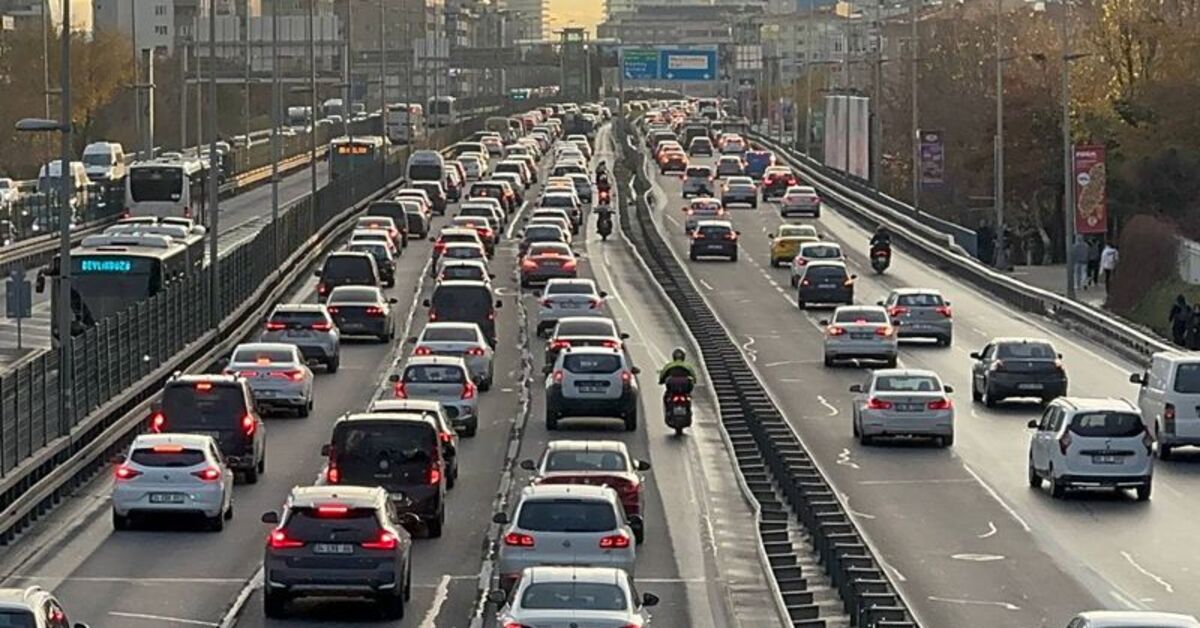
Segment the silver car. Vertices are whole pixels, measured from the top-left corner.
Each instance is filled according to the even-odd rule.
[[[823,320],[819,322],[824,329],[824,364],[828,367],[841,360],[852,359],[862,360],[867,359],[884,361],[890,369],[896,367],[898,356],[898,346],[896,329],[884,308],[880,306],[851,305],[837,307],[831,320]]]
[[[390,376],[389,380],[394,383],[394,396],[398,399],[424,399],[438,401],[446,411],[455,429],[461,429],[466,437],[474,436],[478,428],[478,388],[474,381],[465,361],[460,357],[430,355],[410,357],[399,372]]]
[[[727,178],[723,186],[721,198],[722,204],[727,207],[735,203],[742,203],[747,204],[752,208],[757,208],[758,202],[758,187],[749,176],[732,176]]]
[[[430,266],[430,276],[436,278],[445,264],[453,261],[468,260],[478,260],[486,263],[487,259],[486,249],[482,244],[466,243],[451,243],[446,245],[434,264]]]
[[[691,165],[687,168],[682,184],[682,195],[684,199],[694,196],[711,196],[715,190],[713,181],[714,177],[714,172],[712,166],[702,165]]]
[[[398,300],[393,297],[385,297],[380,288],[368,286],[339,286],[330,293],[327,303],[327,307],[342,335],[374,335],[382,342],[389,342],[395,337],[395,312],[393,306]]]
[[[260,335],[259,342],[272,343],[283,343],[295,345],[306,360],[319,362],[325,365],[329,373],[337,372],[340,364],[340,333],[325,305],[317,304],[281,304],[276,306],[268,318],[264,330]]]
[[[313,408],[313,375],[296,345],[281,343],[260,343],[243,343],[235,348],[224,370],[225,374],[235,375],[246,380],[253,394],[255,404],[263,413],[268,409],[282,409],[295,411],[300,417],[307,417]]]
[[[684,233],[690,235],[702,220],[727,220],[727,212],[719,200],[709,197],[700,197],[692,200],[688,206],[683,208],[686,213],[684,224]]]
[[[911,436],[916,437],[931,437],[942,447],[952,446],[954,439],[954,407],[949,395],[953,390],[950,386],[944,385],[938,375],[932,371],[915,369],[880,369],[872,372],[865,383],[851,386],[853,410],[853,433],[863,445],[871,445],[877,437]]]
[[[638,594],[630,575],[622,570],[608,567],[574,567],[544,566],[527,568],[520,576],[518,584],[510,599],[502,589],[489,593],[489,600],[503,605],[497,616],[499,626],[537,626],[541,628],[567,628],[585,626],[592,628],[642,628],[651,624],[647,608],[655,606],[660,600],[652,593]]]
[[[593,279],[584,278],[568,279],[556,278],[548,281],[539,300],[536,332],[540,336],[554,328],[560,318],[569,316],[592,315],[603,315],[607,293],[598,289]]]
[[[477,324],[458,322],[430,322],[425,327],[418,338],[412,339],[415,344],[413,356],[449,356],[463,358],[473,379],[481,392],[489,390],[494,380],[494,353]]]
[[[626,518],[617,493],[607,486],[565,485],[536,485],[523,488],[513,515],[501,512],[492,517],[494,522],[505,526],[500,545],[497,564],[502,588],[510,592],[526,568],[547,565],[598,566],[622,569],[631,575],[635,572],[636,544],[630,522],[640,520],[636,515]]]
[[[953,338],[953,319],[950,303],[944,299],[940,292],[934,289],[912,288],[900,288],[891,290],[886,299],[878,303],[887,308],[889,315],[898,324],[899,338],[933,338],[939,346],[950,346]]]
[[[1104,610],[1100,611],[1089,611],[1078,614],[1072,619],[1066,628],[1200,628],[1200,620],[1187,615],[1154,611],[1130,610]]]
[[[815,189],[810,186],[789,186],[785,191],[779,202],[779,209],[781,217],[787,217],[794,213],[806,214],[816,218],[820,218],[821,200]]]
[[[486,262],[479,260],[453,260],[441,264],[437,282],[458,280],[481,281],[490,284],[495,275],[489,272]]]

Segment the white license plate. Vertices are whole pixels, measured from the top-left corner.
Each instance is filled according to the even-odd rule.
[[[924,409],[924,405],[920,403],[897,403],[895,408],[899,411],[911,412],[920,411]]]
[[[318,543],[313,545],[313,552],[317,554],[332,554],[345,555],[353,553],[353,545],[342,543]]]
[[[568,303],[563,303],[558,305],[563,309],[578,309],[582,306],[580,304],[567,302]]]
[[[851,333],[850,337],[855,340],[868,340],[872,338],[873,334],[869,333]]]
[[[253,393],[259,397],[274,397],[279,393],[274,390],[258,390]]]
[[[185,495],[181,493],[151,493],[149,496],[150,503],[161,504],[181,504],[185,502]]]
[[[1016,387],[1020,390],[1043,390],[1043,384],[1039,383],[1021,383]]]
[[[1095,464],[1104,464],[1108,465],[1123,464],[1124,460],[1124,456],[1114,455],[1092,455],[1092,462]]]
[[[307,337],[309,336],[309,330],[290,330],[286,332],[285,336],[290,338]]]

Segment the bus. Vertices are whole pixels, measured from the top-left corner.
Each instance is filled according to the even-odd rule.
[[[418,104],[397,103],[388,105],[387,134],[389,140],[394,144],[408,144],[413,141],[419,140],[423,135],[423,108]]]
[[[329,175],[331,179],[350,175],[355,169],[373,166],[378,167],[378,160],[384,158],[386,147],[385,138],[378,136],[356,136],[354,137],[339,137],[331,140],[329,152]]]
[[[287,126],[295,128],[307,128],[312,123],[311,108],[306,106],[292,106],[287,108]]]
[[[206,228],[188,219],[139,217],[122,219],[104,229],[103,235],[119,236],[159,235],[171,237],[174,241],[182,243],[186,248],[188,265],[191,270],[202,270],[206,260]]]
[[[429,126],[436,127],[443,127],[452,125],[458,123],[458,110],[456,102],[458,100],[453,96],[436,96],[429,99],[427,110],[428,112],[427,117]]]
[[[161,159],[150,161],[136,162],[130,166],[125,187],[125,217],[146,216],[160,218],[174,217],[195,219],[203,221],[206,202],[206,171],[201,162],[197,160],[174,161]]]
[[[144,234],[100,234],[85,237],[70,253],[71,269],[71,335],[79,335],[102,320],[124,311],[132,305],[156,296],[173,284],[181,281],[195,270],[189,258],[187,245],[168,236]],[[48,267],[38,274],[37,290],[42,293],[46,288],[45,277],[50,276],[57,289],[60,259],[56,256]],[[57,311],[59,292],[56,288],[52,294],[52,311]],[[52,322],[52,333],[57,337],[57,316]]]

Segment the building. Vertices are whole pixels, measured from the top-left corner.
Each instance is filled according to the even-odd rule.
[[[742,16],[760,12],[756,5],[743,3],[722,5],[715,5],[710,2],[700,4],[693,0],[680,0],[670,5],[658,0],[653,4],[645,3],[637,0],[632,11],[615,13],[597,27],[598,39],[610,39],[625,44],[665,45],[674,44],[695,44],[716,45],[732,43],[732,23]]]
[[[47,18],[50,25],[56,29],[61,29],[63,1],[31,0],[0,0],[0,16],[8,16],[14,29],[28,27],[41,28],[43,8],[48,8]],[[89,33],[93,32],[95,25],[93,14],[92,0],[70,0],[72,30],[76,32]]]
[[[499,0],[498,7],[516,16],[513,26],[516,30],[516,40],[535,40],[542,41],[554,39],[549,31],[549,0]]]

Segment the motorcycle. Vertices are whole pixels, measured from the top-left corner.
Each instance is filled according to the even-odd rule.
[[[668,427],[674,429],[676,436],[682,435],[685,428],[689,427],[692,422],[692,411],[690,394],[676,392],[670,393],[664,397],[664,415]]]
[[[598,191],[598,197],[597,206],[603,206],[608,205],[610,201],[610,192],[608,188],[600,188]]]
[[[613,227],[613,221],[611,211],[603,211],[598,213],[597,220],[597,230],[603,241],[606,241],[608,236],[611,235]]]
[[[891,251],[890,247],[873,247],[871,253],[871,265],[874,271],[878,274],[885,272],[890,265],[891,255]]]

